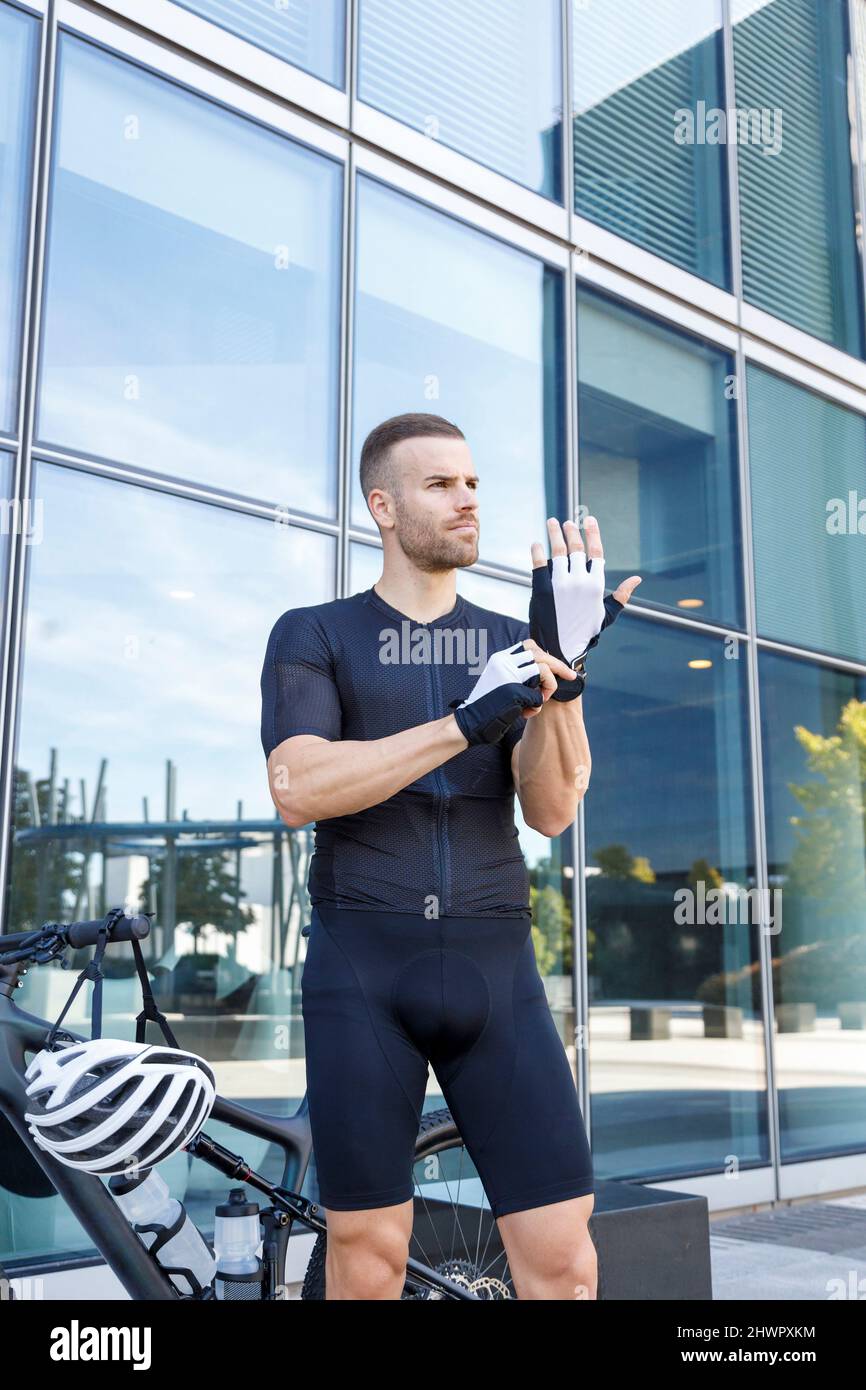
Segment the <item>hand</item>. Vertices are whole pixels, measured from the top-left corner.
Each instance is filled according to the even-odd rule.
[[[557,676],[565,681],[573,678],[575,674],[567,663],[545,651],[531,637],[522,639],[524,648],[533,654],[539,675],[539,686],[542,696],[541,705],[525,708],[522,713],[525,719],[529,719],[540,714],[544,704],[556,693],[558,686]]]
[[[464,700],[453,700],[450,705],[458,726],[469,744],[497,743],[525,710],[543,705],[542,674],[530,648],[519,642],[513,646],[494,653],[488,661],[471,692]]]
[[[618,616],[641,580],[636,574],[623,581],[613,594],[604,595],[604,556],[597,520],[590,516],[584,523],[588,545],[585,551],[578,524],[569,520],[564,523],[565,539],[556,518],[548,518],[548,531],[553,559],[546,561],[541,543],[534,542],[531,548],[533,567],[529,620],[531,637],[572,669],[597,642],[601,632]],[[582,692],[584,680],[572,671],[570,680],[576,683],[572,690],[567,690],[568,678],[560,686],[554,698],[570,700]]]

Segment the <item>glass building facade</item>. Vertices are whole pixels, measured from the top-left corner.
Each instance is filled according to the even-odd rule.
[[[593,653],[584,705],[594,777],[573,827],[553,841],[517,821],[530,876],[535,953],[583,1106],[598,1175],[704,1193],[715,1210],[864,1186],[866,1159],[866,372],[862,222],[866,184],[866,0],[656,0],[651,24],[643,0],[402,0],[202,0],[155,6],[0,3],[0,424],[3,759],[0,769],[0,894],[3,932],[101,915],[114,904],[156,913],[145,954],[155,994],[179,1041],[213,1061],[221,1094],[274,1113],[294,1113],[306,1090],[300,995],[312,826],[290,831],[274,813],[259,736],[259,680],[268,632],[283,610],[356,593],[379,579],[382,553],[357,481],[360,444],[374,423],[405,410],[442,413],[466,433],[480,480],[483,547],[477,566],[458,573],[458,592],[486,607],[526,618],[532,540],[545,540],[545,517],[586,509],[600,518],[609,588],[635,572],[644,579],[614,635]],[[88,1255],[86,1237],[0,1117],[0,1260],[12,1271]],[[133,1038],[140,1001],[131,953],[110,952],[102,1032]],[[224,1185],[181,1152],[160,1170],[204,1226]],[[29,1012],[53,1021],[72,987],[70,972],[32,969],[16,999]],[[83,990],[67,1022],[90,1033]],[[247,1160],[267,1166],[266,1146],[244,1141]],[[432,1072],[427,1106],[442,1104]]]

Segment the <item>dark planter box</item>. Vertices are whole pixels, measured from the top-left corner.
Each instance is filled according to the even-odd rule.
[[[595,1205],[589,1228],[597,1250],[599,1274],[598,1300],[712,1301],[709,1231],[707,1198],[618,1181],[596,1181]],[[454,1219],[453,1206],[435,1200],[415,1198],[414,1229],[421,1247],[428,1251],[449,1248]],[[489,1211],[485,1215],[480,1242],[493,1273],[500,1276],[501,1266],[495,1257],[502,1246]],[[466,1228],[477,1231],[478,1208],[466,1206]]]
[[[706,1197],[624,1182],[599,1180],[596,1184],[596,1200],[589,1226],[598,1252],[599,1276],[598,1298],[608,1300],[712,1300],[708,1205]]]

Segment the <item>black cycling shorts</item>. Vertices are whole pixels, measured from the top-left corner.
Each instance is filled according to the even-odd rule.
[[[461,917],[429,919],[417,914],[345,909],[323,902],[313,908],[302,989],[309,1110],[321,1205],[335,1210],[367,1209],[405,1202],[414,1196],[414,1153],[430,1064],[482,1182],[494,1217],[593,1193],[592,1161],[568,1058],[552,1017],[536,962],[529,919]]]

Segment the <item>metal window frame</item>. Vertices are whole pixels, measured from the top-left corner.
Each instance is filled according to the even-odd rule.
[[[562,269],[567,268],[569,257],[568,247],[564,242],[545,237],[540,229],[510,220],[507,216],[469,197],[465,192],[435,183],[428,175],[407,166],[396,164],[383,153],[358,144],[354,147],[356,169],[430,206],[432,210],[447,213],[451,219],[488,234],[516,249],[525,251]]]
[[[568,218],[566,208],[526,188],[494,170],[477,163],[467,156],[405,125],[395,118],[358,100],[354,105],[353,136],[373,147],[455,187],[472,188],[475,195],[490,205],[506,209],[514,216],[548,234],[564,240],[567,236]]]
[[[536,226],[550,235],[565,239],[568,234],[568,200],[571,181],[567,163],[562,166],[563,201],[558,203],[459,151],[423,134],[358,97],[360,52],[358,20],[354,24],[355,77],[356,98],[352,106],[352,132],[355,137],[454,185],[468,188],[494,206],[506,209],[515,216]],[[569,109],[565,97],[565,74],[562,70],[561,95],[562,99],[561,154],[566,155],[566,114]],[[563,0],[559,0],[560,14],[560,57],[564,68],[565,54],[562,8]],[[361,0],[353,0],[353,10],[359,12]]]
[[[862,22],[866,35],[866,13],[863,0],[848,0],[848,27],[850,39],[850,73],[853,90],[849,97],[849,108],[853,113],[853,135],[856,161],[855,176],[855,216],[857,220],[857,234],[856,239],[861,275],[861,294],[866,305],[866,116],[861,101],[861,93],[866,93],[866,72],[862,71],[861,56],[857,38],[858,30]],[[861,17],[858,23],[858,9]]]
[[[208,98],[225,109],[249,118],[276,133],[285,135],[315,151],[346,162],[348,150],[348,133],[334,122],[328,123],[315,118],[315,109],[302,111],[286,97],[280,98],[234,78],[220,67],[208,63],[174,47],[168,47],[154,36],[122,25],[104,14],[85,7],[73,0],[55,0],[57,30],[91,41],[106,52],[146,70],[155,77],[168,80],[197,96]],[[158,6],[203,23],[168,0],[143,0],[143,4]],[[291,74],[298,71],[283,64]]]
[[[759,890],[760,905],[758,935],[764,1041],[765,1098],[769,1167],[768,1172],[772,1179],[772,1197],[778,1199],[780,1187],[780,1119],[776,1064],[771,942],[764,922],[765,889],[769,888],[761,718],[761,695],[758,664],[755,570],[753,539],[745,354],[741,343],[736,356],[737,395],[736,402],[740,499],[740,539],[748,640],[746,647],[751,807],[755,885]]]
[[[20,10],[30,14],[37,18],[44,17],[47,7],[47,0],[3,0],[8,8]]]
[[[343,260],[343,337],[341,343],[341,433],[338,460],[338,519],[340,530],[335,581],[335,594],[339,597],[348,597],[351,584],[350,565],[352,482],[353,395],[354,391],[354,306],[355,300],[357,187],[356,146],[350,141],[344,191]],[[347,46],[346,73],[349,119],[353,124],[357,82],[356,62],[358,21],[358,0],[347,0]]]
[[[66,27],[86,29],[88,24],[103,23],[118,32],[148,34],[167,64],[173,54],[186,53],[199,72],[224,72],[234,91],[261,92],[283,108],[314,114],[321,132],[328,127],[361,146],[366,145],[474,198],[579,252],[618,269],[676,299],[773,342],[783,341],[787,350],[809,364],[817,361],[829,373],[866,386],[866,363],[741,300],[736,148],[729,144],[729,199],[733,228],[731,245],[735,292],[727,292],[581,217],[573,209],[570,118],[563,121],[567,196],[562,207],[477,164],[469,157],[443,147],[387,116],[373,130],[365,126],[370,114],[382,116],[356,98],[358,0],[349,0],[347,11],[347,89],[344,93],[274,56],[272,70],[264,61],[273,55],[166,0],[102,0],[100,16],[74,0],[61,0],[61,21]],[[564,115],[571,115],[570,0],[563,0]],[[730,0],[720,0],[724,15],[726,84],[729,97],[734,94]]]
[[[444,213],[561,268],[566,276],[565,326],[567,493],[571,511],[579,494],[575,287],[582,282],[614,294],[624,302],[734,353],[742,386],[737,400],[743,566],[748,598],[747,630],[736,634],[747,647],[751,773],[758,868],[766,883],[766,838],[757,657],[765,649],[866,677],[865,664],[757,636],[755,623],[745,368],[752,361],[866,416],[866,363],[743,301],[740,263],[736,147],[729,146],[728,167],[733,293],[725,292],[577,215],[573,206],[571,0],[562,0],[564,207],[556,204],[384,117],[356,100],[358,0],[347,2],[346,90],[342,92],[167,0],[101,0],[98,11],[71,0],[11,0],[18,8],[42,18],[24,286],[24,331],[21,344],[19,408],[15,434],[1,436],[0,445],[13,455],[16,497],[28,497],[37,459],[268,519],[283,509],[223,489],[35,443],[37,355],[42,308],[49,160],[54,118],[54,77],[59,29],[90,39],[118,56],[343,164],[337,516],[332,518],[292,515],[292,524],[336,538],[334,593],[343,596],[349,587],[349,544],[381,545],[376,536],[351,524],[352,355],[357,175],[366,173]],[[779,1162],[778,1101],[767,948],[761,956],[772,1164],[749,1172],[747,1200],[778,1199],[857,1184],[863,1157],[818,1159],[804,1164]],[[0,890],[4,903],[8,882],[13,762],[18,723],[27,551],[20,537],[11,536],[1,683],[6,730],[0,769]],[[572,832],[574,872],[575,1002],[585,1023],[588,1010],[587,988],[584,819],[582,802]],[[729,1180],[722,1177],[679,1178],[663,1187],[713,1192],[719,1209],[736,1205]],[[637,618],[727,637],[731,630],[680,615],[645,609],[635,602]],[[725,77],[729,101],[735,95],[730,0],[723,0]],[[578,1086],[588,1132],[591,1126],[587,1048],[578,1050]],[[477,572],[529,587],[530,579],[496,563],[480,563]],[[864,114],[856,102],[858,141],[862,150]],[[860,208],[866,206],[866,180],[860,160]]]
[[[221,71],[234,74],[254,88],[271,94],[334,125],[348,127],[348,93],[290,63],[264,48],[169,0],[99,0],[100,7],[123,25],[172,45],[175,50],[189,54]],[[61,22],[76,24],[71,9],[80,9],[78,5],[67,8]],[[347,41],[343,67],[348,75],[350,50]]]
[[[35,414],[35,344],[39,342],[49,169],[54,102],[54,75],[57,35],[56,0],[48,0],[41,24],[35,118],[30,179],[30,202],[24,278],[23,320],[19,360],[17,446],[14,452],[13,497],[20,503],[32,496],[32,448]],[[28,548],[17,526],[10,533],[4,615],[0,628],[3,632],[2,671],[0,675],[0,708],[3,714],[0,748],[0,929],[5,929],[14,780],[14,755],[19,733],[21,656]]]

